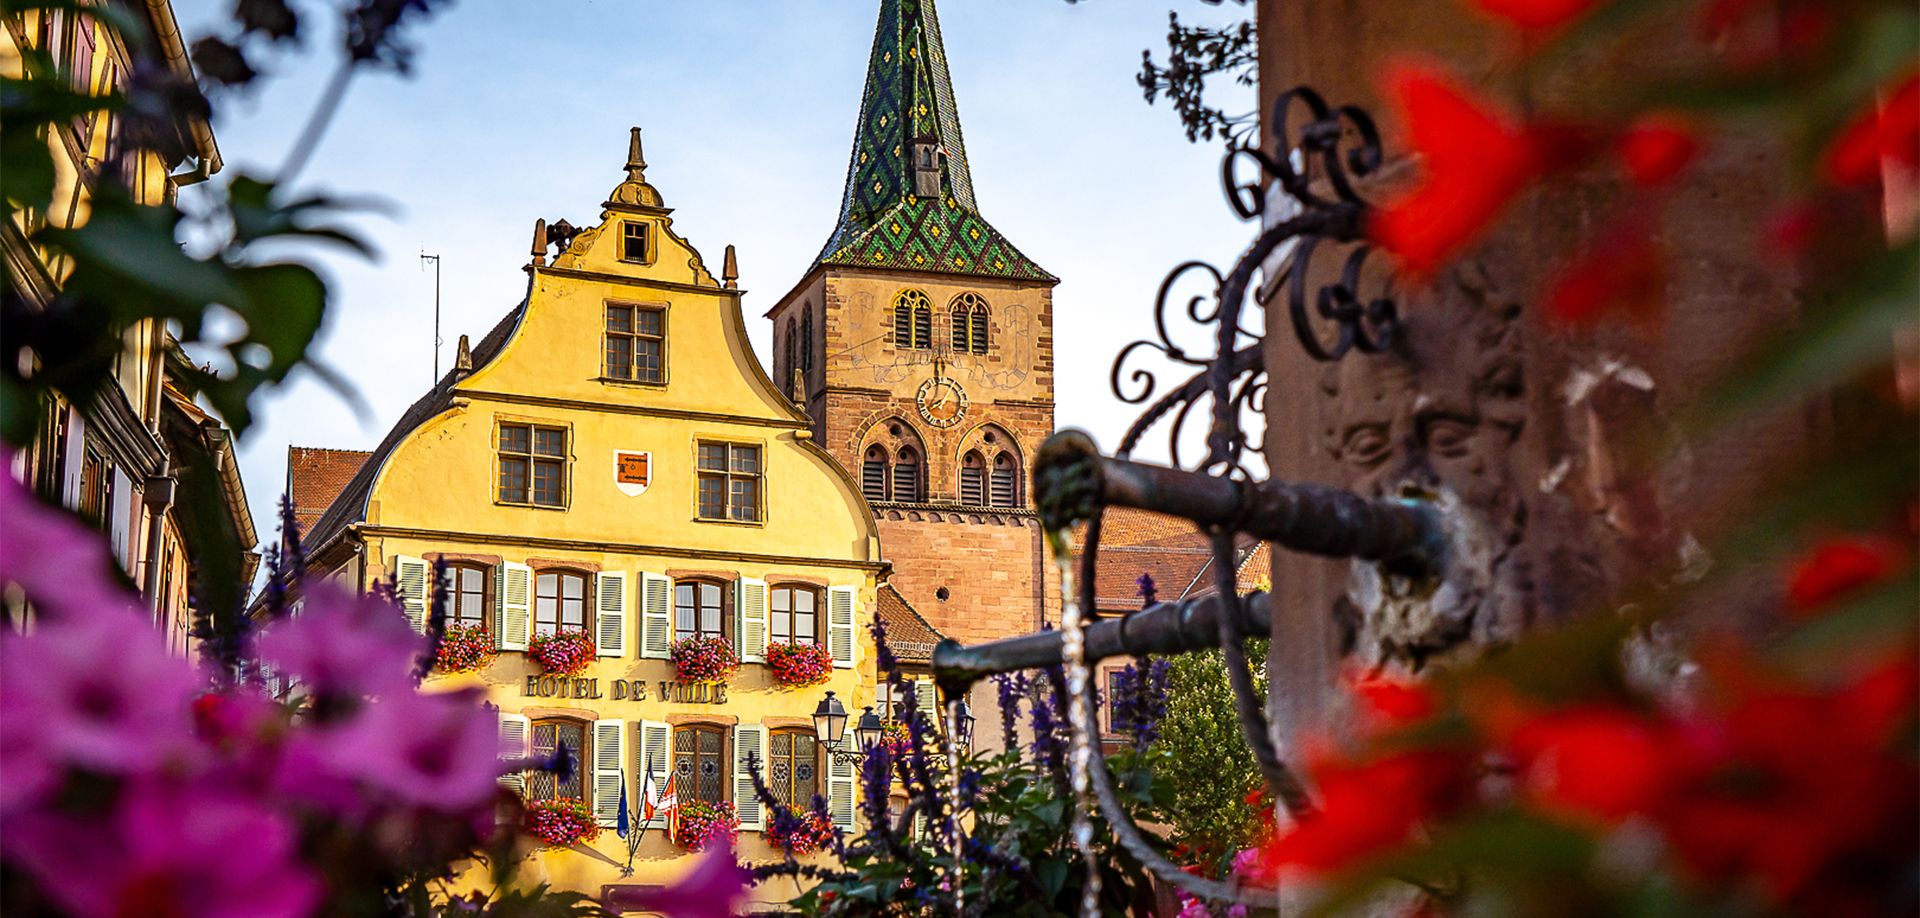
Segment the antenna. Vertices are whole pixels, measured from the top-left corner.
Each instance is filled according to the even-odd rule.
[[[440,273],[441,255],[430,255],[423,252],[420,255],[422,271],[425,269],[426,262],[430,261],[434,264],[435,278],[434,319],[434,331],[433,384],[437,385],[440,375],[438,368],[438,358],[440,349],[443,343],[440,332]]]

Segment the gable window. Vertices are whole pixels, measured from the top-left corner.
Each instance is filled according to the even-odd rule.
[[[986,301],[976,294],[968,292],[957,295],[951,303],[950,317],[951,347],[955,353],[985,354],[987,350],[988,308]]]
[[[819,643],[819,634],[816,611],[819,607],[819,593],[811,587],[779,586],[769,592],[769,641],[785,643]]]
[[[798,810],[810,808],[814,797],[819,794],[816,739],[811,730],[774,730],[770,735],[767,768],[767,778],[770,790],[775,798],[788,807]]]
[[[970,506],[986,506],[986,466],[983,458],[977,451],[967,453],[960,471],[960,499],[962,504]]]
[[[559,631],[587,631],[586,576],[570,571],[545,570],[535,574],[533,635],[553,634]]]
[[[445,587],[448,599],[446,623],[449,627],[456,624],[474,626],[486,626],[490,609],[486,602],[487,567],[462,563],[449,565],[445,571]]]
[[[893,468],[892,485],[892,500],[902,502],[916,502],[921,500],[920,489],[920,467],[917,455],[912,449],[903,447],[899,451]]]
[[[532,753],[534,757],[547,758],[552,756],[560,744],[565,744],[572,753],[576,762],[591,760],[586,758],[584,724],[578,721],[563,719],[543,719],[532,722]],[[531,770],[524,773],[526,785],[525,798],[528,802],[564,798],[584,799],[582,769],[574,768],[567,781],[560,781],[556,775],[550,772]]]
[[[685,725],[674,729],[674,767],[676,789],[683,799],[696,799],[716,804],[728,801],[723,792],[724,785],[726,735],[723,727],[703,725]]]
[[[498,499],[502,503],[529,504],[545,506],[563,507],[567,432],[564,428],[509,423],[500,425]]]
[[[761,452],[759,446],[702,441],[698,445],[698,516],[703,519],[756,522],[760,520],[761,476]]]
[[[676,640],[682,640],[697,635],[719,638],[723,636],[722,588],[717,584],[704,581],[682,581],[675,584],[674,623]]]
[[[885,448],[876,444],[868,449],[863,461],[861,485],[863,494],[867,500],[874,502],[882,502],[887,500],[889,472],[887,452]]]
[[[906,289],[897,294],[894,300],[894,347],[899,348],[931,348],[932,303],[925,293],[915,289]]]
[[[606,308],[605,352],[605,373],[608,378],[658,384],[664,382],[664,311],[656,308],[619,304],[608,304]]]
[[[648,264],[651,260],[651,253],[648,224],[644,222],[623,222],[621,257],[624,261]]]
[[[1013,507],[1017,505],[1017,486],[1018,482],[1017,463],[1009,453],[1003,452],[995,456],[990,476],[990,496],[992,505],[998,507]]]

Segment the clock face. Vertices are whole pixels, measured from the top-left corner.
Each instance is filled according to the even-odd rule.
[[[936,427],[947,428],[959,423],[964,417],[968,406],[968,398],[963,388],[953,379],[941,376],[934,376],[925,381],[919,389],[916,398],[918,411],[923,420]]]

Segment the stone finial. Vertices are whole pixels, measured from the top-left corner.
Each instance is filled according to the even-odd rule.
[[[544,218],[536,219],[531,249],[532,261],[533,265],[545,265],[545,255],[548,244],[548,237]]]
[[[643,172],[646,167],[642,151],[641,128],[636,126],[630,129],[630,146],[628,160],[626,166],[629,181],[638,182],[644,182]]]
[[[468,335],[462,334],[459,338],[454,369],[457,380],[472,372],[473,368]]]
[[[722,278],[724,283],[724,287],[728,289],[736,289],[738,274],[735,247],[729,243],[725,250]]]

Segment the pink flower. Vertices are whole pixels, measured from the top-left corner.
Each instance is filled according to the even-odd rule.
[[[0,643],[0,733],[10,740],[35,733],[45,762],[55,770],[68,765],[97,772],[126,773],[154,770],[187,753],[194,745],[189,703],[205,684],[188,663],[168,655],[157,633],[140,618],[118,613],[106,612],[45,622],[30,636],[9,636]],[[9,784],[18,757],[8,754]]]
[[[746,893],[749,873],[736,862],[730,843],[711,846],[695,868],[680,882],[664,889],[643,891],[621,905],[622,909],[654,911],[675,918],[731,918],[737,905]]]
[[[424,694],[409,690],[390,693],[361,708],[352,719],[333,728],[309,733],[291,745],[280,785],[308,797],[350,808],[354,797],[344,791],[349,784],[374,790],[407,804],[451,813],[486,805],[497,795],[499,770],[497,725],[492,715],[478,703],[478,693],[466,691],[441,694]]]
[[[114,567],[104,537],[61,511],[46,506],[9,475],[0,475],[0,540],[0,584],[16,582],[37,607],[52,613],[76,615],[108,610],[140,609],[139,597],[119,586],[114,579]],[[14,452],[0,447],[0,461],[11,462]]]
[[[137,780],[128,786],[107,818],[34,813],[10,825],[4,841],[7,855],[33,877],[47,896],[76,918],[120,918],[133,915],[206,918],[304,918],[313,911],[323,894],[323,885],[297,858],[294,832],[287,820],[223,789],[206,786],[178,787]]]
[[[281,672],[287,672],[323,691],[353,695],[412,691],[411,672],[428,647],[424,638],[413,631],[400,609],[375,597],[354,595],[329,582],[311,584],[301,615],[275,624],[260,635],[257,644],[260,656]]]

